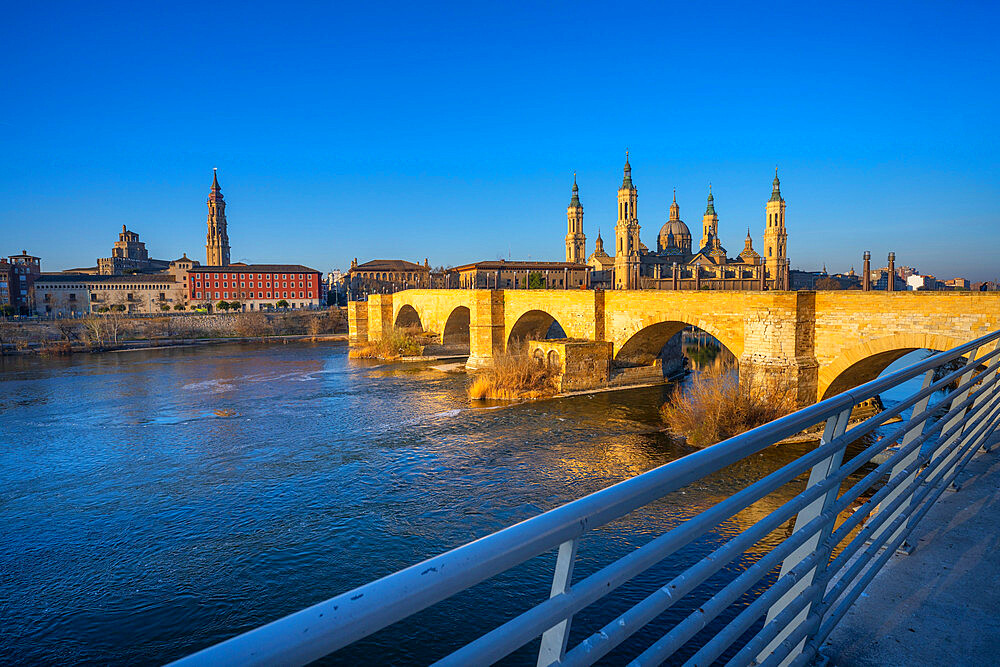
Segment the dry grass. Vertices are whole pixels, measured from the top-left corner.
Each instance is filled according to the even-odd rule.
[[[685,437],[690,445],[700,447],[712,445],[788,414],[794,407],[794,395],[789,385],[779,382],[762,382],[747,378],[738,378],[735,363],[720,362],[710,366],[695,375],[690,385],[682,390],[675,392],[668,402],[661,407],[661,416],[672,434]]]
[[[519,400],[548,397],[557,393],[556,374],[544,365],[529,357],[525,348],[520,347],[494,356],[492,366],[477,374],[466,389],[471,400]]]
[[[418,338],[421,333],[418,329],[400,329],[393,327],[383,333],[382,337],[379,341],[365,343],[353,348],[349,352],[349,358],[392,360],[405,356],[420,356],[423,351],[423,346]]]

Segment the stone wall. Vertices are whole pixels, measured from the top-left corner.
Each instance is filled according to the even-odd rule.
[[[545,340],[543,341],[529,341],[528,346],[528,354],[539,363],[550,367],[558,373],[557,384],[560,392],[578,391],[604,387],[608,385],[610,373],[611,349],[610,343],[600,341],[578,340]]]

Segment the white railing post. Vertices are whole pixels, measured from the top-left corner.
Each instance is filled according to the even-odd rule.
[[[542,636],[537,663],[537,667],[546,667],[562,660],[566,650],[572,615],[561,622],[545,631]],[[559,548],[553,579],[550,598],[566,593],[572,585],[572,579],[579,537],[562,543]]]
[[[769,608],[765,625],[771,622],[783,609],[796,600],[826,567],[829,558],[828,554],[817,560],[817,565],[800,579],[776,602]],[[832,532],[834,519],[832,519],[783,560],[779,578],[783,577],[802,560],[813,553]],[[839,494],[839,487],[834,487],[801,509],[796,517],[793,533],[798,531],[832,506]],[[806,489],[810,488],[823,481],[840,468],[846,448],[846,444],[812,467]],[[807,619],[815,599],[805,606],[774,638],[757,657],[757,662],[763,662],[782,641]],[[854,406],[828,418],[819,446],[823,446],[844,434]],[[800,654],[808,637],[804,637],[796,648],[789,653],[781,664],[787,665]]]
[[[968,406],[951,417],[940,430],[941,437],[953,428],[958,427],[952,434],[945,439],[941,440],[930,458],[932,461],[960,438],[964,430],[964,421],[968,412]],[[970,381],[978,365],[976,359],[981,348],[977,348],[969,352],[966,366],[968,370],[960,375],[958,381],[958,387]],[[950,474],[952,466],[956,465],[960,459],[961,447],[956,446],[952,452],[941,462],[938,474],[943,477]],[[970,386],[958,394],[949,402],[949,410],[966,400],[972,389]]]
[[[893,513],[875,532],[871,538],[871,542],[877,542],[888,528],[899,515],[908,510],[915,489],[910,494],[910,499],[902,501]],[[916,468],[890,492],[873,515],[878,513],[882,507],[891,505],[894,500],[907,489],[919,472]],[[920,447],[915,447],[913,451],[908,454],[893,467],[889,476],[890,480],[894,479],[917,460],[920,454]],[[908,445],[922,435],[927,424],[926,420],[917,425],[913,425],[904,435],[899,446],[905,449]],[[930,393],[915,404],[909,420],[911,423],[925,413],[931,397]],[[933,384],[935,371],[931,369],[926,372],[920,391],[925,390]],[[891,543],[893,538],[905,529],[905,525],[901,525],[887,542]],[[913,550],[909,545],[901,544],[900,549],[908,554]]]

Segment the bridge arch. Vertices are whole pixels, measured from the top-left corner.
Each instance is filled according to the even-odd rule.
[[[637,356],[648,355],[658,356],[663,347],[675,335],[689,326],[693,326],[709,334],[738,359],[743,349],[742,341],[736,339],[732,336],[727,335],[710,324],[697,318],[678,317],[653,321],[644,321],[623,336],[617,337],[621,342],[615,345],[614,361],[624,361]]]
[[[545,340],[551,331],[553,338],[566,338],[565,330],[555,317],[546,311],[534,309],[527,311],[520,315],[513,325],[507,338],[506,345],[509,349],[513,345],[530,340]]]
[[[890,364],[911,352],[922,349],[940,351],[952,349],[968,341],[945,335],[913,333],[902,333],[871,340],[843,351],[829,363],[821,364],[818,380],[818,396],[819,400],[831,397],[877,378]]]
[[[407,329],[416,328],[423,331],[423,325],[418,312],[412,305],[406,304],[400,307],[397,314],[394,322],[394,326],[399,329]]]
[[[458,306],[452,310],[448,316],[442,331],[442,345],[446,346],[463,347],[467,352],[470,345],[470,335],[471,313],[470,308],[466,306]]]

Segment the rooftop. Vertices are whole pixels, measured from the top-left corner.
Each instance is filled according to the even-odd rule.
[[[508,261],[510,260],[490,260],[471,263],[450,268],[447,272],[459,272],[473,269],[490,270],[498,270],[502,269],[513,270],[562,270],[566,269],[575,270],[591,270],[590,265],[564,262]]]
[[[190,269],[189,273],[204,272],[279,272],[319,273],[319,271],[302,265],[290,264],[286,265],[282,264],[249,264],[237,263],[224,266],[195,266]]]

